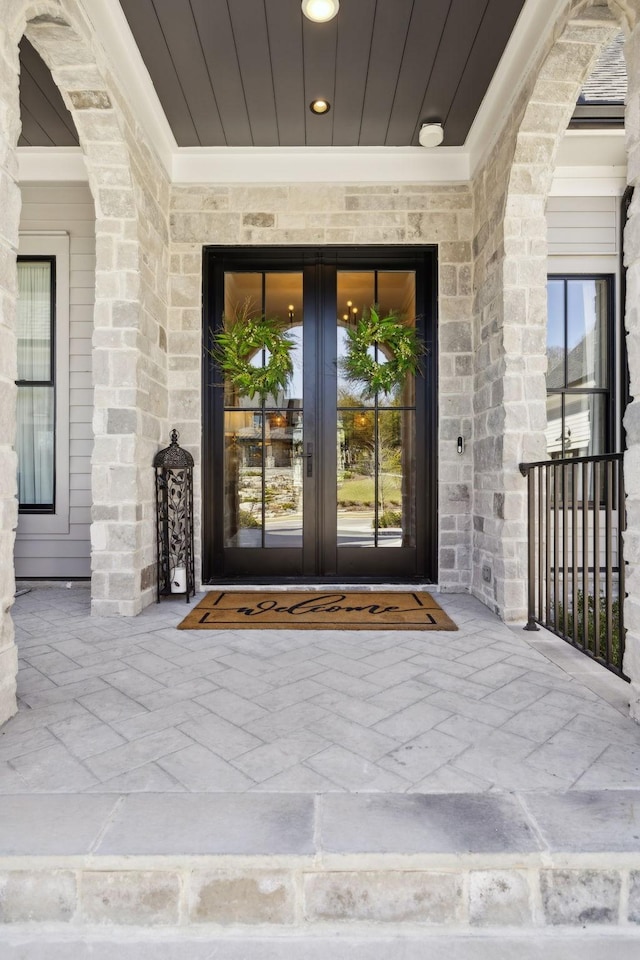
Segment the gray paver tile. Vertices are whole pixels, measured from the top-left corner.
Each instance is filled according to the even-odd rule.
[[[311,795],[291,794],[213,794],[154,795],[133,795],[126,798],[107,828],[96,850],[98,854],[254,854],[310,854],[315,852],[314,829],[314,799]]]
[[[250,733],[255,735],[264,741],[272,741],[283,737],[293,731],[309,727],[313,728],[316,722],[327,715],[328,711],[315,703],[315,701],[295,704],[275,713],[267,713],[262,717],[245,725],[245,729]]]
[[[106,689],[107,685],[102,678],[94,678],[44,691],[26,694],[23,697],[24,701],[33,709],[45,707],[68,700],[79,699],[96,691]]]
[[[120,745],[126,742],[124,738],[117,733],[107,724],[90,715],[85,717],[81,715],[68,718],[50,725],[49,729],[55,736],[75,757],[82,759],[104,751]]]
[[[523,678],[518,678],[491,692],[484,698],[482,702],[504,707],[509,710],[519,710],[539,700],[545,693],[545,688],[529,682]]]
[[[327,688],[344,693],[352,697],[364,699],[374,695],[379,692],[381,688],[379,684],[374,684],[364,679],[352,677],[335,670],[329,670],[317,675],[312,682],[316,682],[318,685],[317,694],[325,692]],[[318,686],[322,683],[322,687]]]
[[[19,734],[7,736],[0,731],[0,763],[57,743],[55,738],[46,727],[34,727]]]
[[[120,774],[125,773],[150,761],[155,761],[168,754],[191,744],[189,737],[177,730],[164,730],[114,748],[92,757],[87,758],[86,764],[97,779],[106,780]]]
[[[382,796],[365,794],[355,795],[332,794],[322,798],[321,811],[321,847],[325,852],[403,853],[533,852],[541,847],[530,825],[529,819],[515,798],[493,794],[403,795],[386,794]]]
[[[450,712],[442,709],[426,701],[422,701],[408,706],[376,724],[375,730],[397,740],[412,740],[416,735],[429,730],[450,716]]]
[[[238,769],[200,744],[192,745],[158,760],[157,765],[169,773],[188,790],[194,792],[228,792],[233,793],[243,791],[254,785],[255,780],[246,776]]]
[[[110,687],[106,688],[92,694],[81,697],[79,702],[100,719],[107,722],[111,722],[118,719],[128,718],[145,712],[145,707],[137,701],[121,692]]]
[[[528,764],[553,774],[573,781],[579,778],[606,749],[606,743],[602,740],[579,738],[566,729],[553,735],[548,741],[535,749],[527,758]]]
[[[128,772],[99,783],[84,792],[89,793],[105,793],[126,794],[142,792],[155,793],[179,793],[184,792],[188,789],[155,763],[145,763],[144,765]]]
[[[270,742],[254,749],[234,759],[232,764],[256,782],[261,782],[301,762],[325,749],[330,745],[326,739],[306,731],[296,736],[291,736]]]
[[[262,740],[247,731],[215,715],[210,715],[180,724],[179,730],[214,753],[226,760],[236,757],[262,744]]]
[[[229,721],[243,726],[247,723],[257,720],[268,715],[268,711],[252,701],[229,690],[219,688],[213,691],[197,697],[197,702],[203,705],[209,710]]]
[[[411,741],[400,746],[379,760],[380,766],[407,779],[413,784],[419,781],[467,749],[468,743],[434,730],[430,730]]]
[[[113,796],[64,795],[56,794],[52,795],[34,794],[3,797],[0,821],[0,855],[6,856],[33,855],[39,856],[84,854],[90,852],[96,840],[116,805],[118,799]]]
[[[259,701],[260,697],[274,692],[271,685],[256,677],[252,677],[237,670],[231,669],[216,670],[212,675],[216,684],[220,686],[228,689],[242,696],[254,698]],[[223,665],[217,664],[218,669]]]
[[[313,726],[313,730],[332,743],[337,743],[349,750],[369,760],[375,761],[398,746],[398,740],[375,729],[367,727],[341,717],[333,715],[319,720]]]
[[[463,716],[479,720],[490,725],[498,727],[510,719],[512,713],[501,707],[495,706],[474,700],[452,691],[443,690],[431,695],[428,699],[430,703],[440,707],[452,713],[458,713]]]
[[[278,792],[309,793],[316,794],[343,790],[344,789],[303,764],[297,764],[268,779],[251,787],[252,792]]]
[[[10,764],[31,789],[37,791],[74,793],[82,791],[96,782],[96,778],[77,760],[69,752],[62,744],[58,743],[13,759]]]
[[[610,791],[604,790],[587,792],[572,791],[545,796],[529,795],[523,801],[527,810],[531,813],[544,840],[552,851],[572,851],[587,852],[610,851],[640,851],[640,832],[637,827],[640,820],[640,790]]]
[[[130,718],[112,721],[112,727],[129,740],[135,740],[157,731],[166,730],[185,722],[203,716],[209,715],[209,711],[204,706],[191,700],[184,700],[144,713],[138,714]]]
[[[264,694],[257,696],[256,700],[259,705],[270,710],[276,710],[285,706],[306,701],[325,691],[325,687],[320,685],[316,680],[302,680],[283,686]],[[321,673],[319,677],[325,676]],[[354,680],[353,682],[363,682]]]
[[[392,791],[403,792],[409,787],[408,780],[369,761],[336,744],[308,759],[305,764],[345,789],[351,791],[374,791],[387,792]]]
[[[362,701],[337,692],[327,692],[313,698],[313,704],[365,726],[370,726],[387,717],[391,710],[378,706],[370,701]]]
[[[137,695],[157,691],[162,689],[162,684],[146,674],[140,672],[129,666],[114,673],[108,673],[104,677],[108,684],[127,696],[135,699]]]

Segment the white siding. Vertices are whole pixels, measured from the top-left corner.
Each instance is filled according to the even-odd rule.
[[[70,246],[69,347],[68,355],[57,360],[69,363],[69,463],[57,463],[56,471],[69,470],[69,512],[67,533],[24,533],[19,522],[15,550],[16,576],[21,579],[58,577],[73,579],[90,576],[90,546],[89,531],[91,498],[90,483],[90,460],[93,446],[92,413],[91,333],[93,328],[93,307],[95,295],[95,216],[93,200],[87,184],[52,183],[48,184],[29,183],[22,186],[21,232],[46,234],[61,231],[68,233]]]
[[[614,196],[597,197],[586,196],[582,197],[549,197],[547,205],[548,246],[549,255],[617,254],[619,244],[619,198]]]

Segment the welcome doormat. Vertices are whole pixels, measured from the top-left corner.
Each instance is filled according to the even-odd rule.
[[[276,591],[209,591],[179,625],[177,629],[247,629],[398,630],[457,630],[456,626],[428,592],[329,591],[292,591],[283,589]]]

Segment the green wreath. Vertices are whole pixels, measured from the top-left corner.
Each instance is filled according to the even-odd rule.
[[[378,305],[373,305],[369,311],[364,311],[354,327],[346,327],[347,341],[347,354],[343,361],[343,367],[347,380],[364,384],[364,395],[371,398],[377,393],[389,394],[397,387],[403,384],[408,374],[416,374],[420,367],[420,360],[424,352],[424,347],[415,328],[406,325],[395,311],[391,310],[385,317],[380,317]],[[369,347],[376,346],[387,355],[384,362],[369,354]]]
[[[293,363],[291,354],[296,342],[286,334],[287,322],[277,318],[270,318],[252,312],[251,301],[247,299],[232,317],[223,317],[224,328],[213,335],[213,345],[210,353],[227,381],[233,385],[240,396],[246,396],[253,399],[257,394],[262,402],[269,395],[275,396],[279,390],[285,390],[293,374]],[[259,368],[250,362],[262,349],[270,354],[267,364]]]

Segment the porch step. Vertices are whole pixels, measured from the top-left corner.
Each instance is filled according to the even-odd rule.
[[[4,796],[0,828],[0,912],[5,938],[17,936],[23,925],[83,941],[116,927],[125,941],[144,930],[215,942],[230,935],[279,934],[295,958],[298,943],[318,943],[341,934],[372,945],[388,936],[421,939],[445,935],[476,951],[492,930],[509,930],[537,937],[573,936],[590,929],[596,941],[615,934],[640,945],[640,790],[546,794],[210,794],[52,795]],[[271,956],[259,937],[248,941],[257,958]]]
[[[52,931],[36,933],[25,930],[0,933],[0,947],[3,960],[115,960],[230,960],[516,960],[612,960],[637,960],[640,947],[640,935],[601,930],[588,932],[497,932],[468,935],[451,933],[447,935],[425,933],[415,936],[401,931],[394,935],[381,935],[374,931],[370,936],[290,937],[266,935],[253,938],[205,934],[200,936],[185,936],[175,931],[165,931],[155,935],[146,931],[119,931],[68,935]]]

